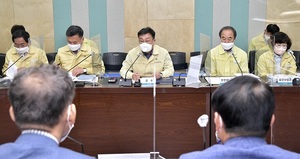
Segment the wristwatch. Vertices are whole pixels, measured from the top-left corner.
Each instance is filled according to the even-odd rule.
[[[84,67],[83,72],[83,73],[87,73],[87,71]]]
[[[160,73],[161,78],[164,76],[162,75],[164,74]]]

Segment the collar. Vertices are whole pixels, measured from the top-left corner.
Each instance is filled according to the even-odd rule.
[[[248,148],[256,146],[263,145],[267,144],[265,140],[264,139],[260,137],[250,136],[246,136],[242,137],[236,137],[228,139],[224,144],[224,145],[233,147]]]
[[[58,144],[59,144],[59,142],[56,137],[49,133],[45,131],[33,129],[26,129],[28,130],[24,130],[23,129],[22,134],[35,134],[44,136],[49,138],[53,140]]]

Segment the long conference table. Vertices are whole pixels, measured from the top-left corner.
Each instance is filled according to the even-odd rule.
[[[70,134],[71,137],[81,142],[84,146],[84,150],[86,154],[94,156],[98,154],[119,153],[142,153],[156,151],[162,156],[166,158],[177,158],[183,153],[198,150],[202,150],[206,147],[215,144],[213,117],[212,111],[210,104],[211,93],[218,87],[209,87],[209,86],[198,88],[174,87],[166,85],[161,85],[156,88],[156,97],[153,96],[153,88],[120,87],[116,84],[108,84],[104,82],[102,86],[77,88],[74,102],[77,107],[77,119],[74,128]],[[300,87],[294,87],[273,87],[275,93],[276,105],[276,121],[267,138],[268,142],[279,146],[286,149],[300,153],[300,117],[298,114],[300,111]],[[10,105],[7,96],[7,88],[0,88],[0,144],[8,142],[12,142],[16,139],[20,132],[10,118],[8,111]],[[210,118],[208,126],[204,129],[206,142],[204,142],[202,130],[199,126],[197,122],[198,117],[203,114],[208,114]],[[67,139],[60,145],[80,152],[81,152],[81,145],[69,139]],[[155,124],[153,124],[154,116],[155,109]],[[155,131],[155,139],[153,137]]]

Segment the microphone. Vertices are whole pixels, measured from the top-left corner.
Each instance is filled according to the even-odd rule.
[[[231,48],[231,52],[230,50],[232,56],[233,56],[234,59],[240,71],[242,76],[243,76],[243,72],[238,62],[232,49]]]
[[[207,125],[209,118],[207,114],[204,114],[202,115],[198,118],[197,122],[202,129],[203,141],[203,145],[204,143],[203,148],[204,150],[206,147],[206,140],[205,129]]]
[[[124,79],[120,78],[119,85],[119,86],[130,87],[132,86],[132,81],[131,80],[127,80],[127,74],[128,72],[137,60],[139,57],[143,55],[142,53],[138,53],[138,55],[134,61],[127,70],[125,74],[125,75]]]
[[[294,60],[295,60],[297,68],[300,68],[297,62],[297,60],[294,55],[294,52],[291,50],[286,51],[291,55]]]
[[[79,62],[69,69],[66,71],[68,72],[73,69],[84,61],[88,58],[92,56],[94,56],[94,54],[96,53],[92,52],[91,53]]]
[[[15,65],[19,60],[25,56],[25,53],[21,54],[21,56],[7,68],[2,73],[3,75],[1,76],[0,77],[2,78],[2,77],[4,77],[4,74],[6,71],[9,70],[13,65]],[[26,52],[27,53],[27,52]]]
[[[67,138],[80,145],[81,147],[81,151],[84,155],[84,147],[83,143],[82,143],[75,139],[69,136],[67,136]]]
[[[172,84],[174,86],[180,86],[178,87],[182,86],[185,86],[186,82],[186,79],[185,78],[181,78],[181,75],[185,73],[180,73],[178,79],[174,78],[173,77]]]

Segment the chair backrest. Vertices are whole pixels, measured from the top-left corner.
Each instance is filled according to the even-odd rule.
[[[249,52],[249,56],[247,57],[249,57],[248,61],[248,65],[249,71],[250,73],[254,73],[255,69],[255,64],[256,66],[255,61],[255,59],[256,55],[255,57],[256,50],[253,50]]]
[[[293,51],[294,53],[294,57],[295,55],[297,69],[300,69],[300,51]]]
[[[1,53],[0,54],[0,75],[2,75],[2,69],[5,62],[5,55],[7,54]]]
[[[106,71],[119,71],[121,69],[123,61],[124,61],[127,55],[127,53],[123,52],[105,52],[107,53],[103,53],[103,60],[105,67]]]
[[[57,52],[53,52],[51,53],[46,53],[46,54],[49,64],[54,64],[52,63],[56,60],[55,59]]]
[[[195,52],[190,52],[190,57],[195,56],[202,54],[203,55],[202,58],[201,64],[201,68],[204,68],[205,66],[205,62],[207,55],[208,51],[193,51]]]
[[[173,64],[174,68],[174,70],[188,69],[187,68],[186,57],[186,53],[184,52],[178,52],[172,51],[168,53],[170,54]]]

